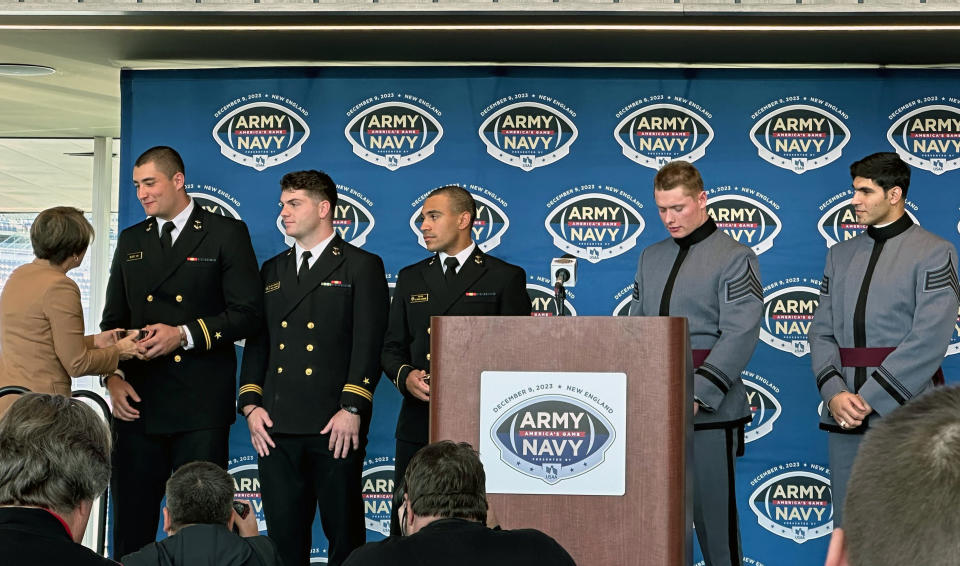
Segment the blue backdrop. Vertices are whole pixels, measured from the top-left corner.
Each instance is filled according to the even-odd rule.
[[[474,238],[492,254],[525,267],[535,314],[552,315],[548,260],[565,252],[580,258],[579,285],[568,294],[568,312],[580,315],[625,315],[639,250],[666,237],[651,196],[655,169],[673,158],[695,161],[710,192],[709,212],[726,232],[757,250],[767,303],[762,338],[743,376],[749,386],[755,421],[747,427],[747,453],[737,463],[737,492],[746,564],[776,566],[821,564],[833,523],[825,434],[817,430],[818,397],[805,342],[828,246],[862,232],[851,213],[848,164],[869,153],[896,150],[915,167],[907,209],[922,226],[957,243],[960,199],[953,170],[960,166],[960,100],[951,96],[960,85],[953,72],[840,70],[821,71],[492,68],[372,68],[127,71],[122,74],[122,177],[128,180],[134,157],[152,145],[173,145],[185,158],[188,190],[203,206],[247,221],[260,262],[287,246],[278,224],[279,179],[287,171],[320,168],[334,177],[342,198],[335,218],[344,238],[383,257],[391,284],[399,269],[426,256],[414,228],[417,212],[427,191],[454,182],[474,192],[481,207]],[[386,535],[392,484],[393,432],[400,396],[386,379],[378,388],[365,468],[368,541]],[[255,457],[242,419],[231,432],[231,466],[240,492],[260,502]],[[136,223],[145,216],[130,182],[123,180],[120,197],[120,227]],[[326,561],[326,542],[316,529],[314,561]],[[957,372],[957,359],[948,355],[943,366],[949,381]],[[956,332],[949,355],[960,349]]]

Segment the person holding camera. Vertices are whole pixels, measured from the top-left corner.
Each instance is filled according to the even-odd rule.
[[[248,502],[234,500],[234,483],[230,474],[215,464],[203,461],[195,461],[180,467],[166,483],[166,505],[163,509],[164,529],[169,536],[164,540],[148,544],[137,552],[125,556],[121,562],[126,566],[175,566],[198,564],[222,566],[265,566],[282,565],[276,546],[267,536],[259,536],[257,520]]]

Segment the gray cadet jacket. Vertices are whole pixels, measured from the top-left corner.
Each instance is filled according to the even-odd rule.
[[[950,341],[957,319],[960,290],[957,273],[957,253],[954,245],[915,224],[905,213],[898,221],[881,228],[869,227],[865,233],[831,247],[827,254],[819,302],[809,334],[813,372],[824,404],[821,414],[821,428],[836,432],[862,432],[868,427],[867,423],[851,431],[841,429],[828,411],[827,404],[837,394],[844,391],[859,393],[881,417],[934,386],[932,378],[938,370]],[[880,364],[862,367],[858,380],[856,367],[843,367],[840,350],[854,347],[895,348]]]
[[[670,238],[651,245],[642,252],[638,263],[629,315],[637,316],[678,316],[687,318],[692,350],[710,350],[704,362],[696,368],[694,375],[694,395],[707,409],[699,411],[694,420],[695,429],[726,428],[749,422],[751,417],[741,373],[751,357],[758,339],[763,309],[763,294],[756,255],[753,251],[718,229],[711,218],[684,238]]]

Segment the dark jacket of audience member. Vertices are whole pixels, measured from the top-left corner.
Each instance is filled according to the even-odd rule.
[[[535,529],[503,530],[486,527],[488,509],[485,491],[485,473],[477,452],[468,444],[443,441],[423,447],[411,460],[404,476],[405,493],[398,513],[402,532],[407,536],[393,536],[383,541],[364,545],[350,555],[343,566],[482,566],[528,566],[532,564],[555,566],[575,566],[574,560],[553,538]]]
[[[266,566],[283,565],[274,543],[266,536],[259,536],[256,517],[251,508],[244,519],[233,508],[234,485],[232,477],[225,470],[210,462],[198,461],[182,465],[166,483],[166,505],[163,510],[164,528],[169,537],[161,541],[148,544],[138,551],[122,558],[124,566]],[[239,534],[232,532],[235,525]]]
[[[4,566],[113,566],[117,564],[80,545],[94,500],[104,492],[110,475],[110,441],[107,426],[94,411],[79,401],[58,395],[30,394],[16,400],[0,423],[0,563]]]

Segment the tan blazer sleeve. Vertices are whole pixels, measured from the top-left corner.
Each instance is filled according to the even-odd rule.
[[[50,323],[54,349],[62,366],[71,377],[102,374],[115,371],[119,360],[119,351],[115,346],[99,349],[88,346],[88,340],[84,335],[84,323],[79,290],[75,282],[68,278],[63,278],[50,286],[44,296],[43,305],[44,312]]]

